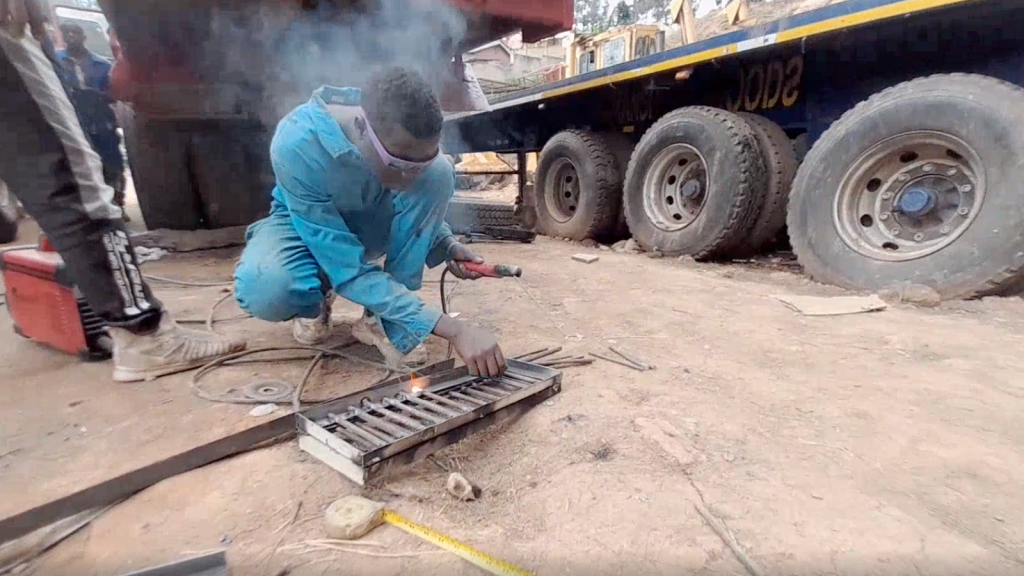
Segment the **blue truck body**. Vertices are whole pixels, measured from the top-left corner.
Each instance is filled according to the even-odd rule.
[[[681,106],[704,105],[761,114],[782,125],[792,135],[807,133],[810,145],[841,114],[877,91],[905,80],[932,74],[956,72],[981,73],[1021,85],[1024,66],[1024,2],[1013,0],[849,0],[823,8],[734,32],[514,94],[495,101],[491,112],[455,116],[447,122],[444,146],[449,153],[493,151],[510,152],[539,150],[552,135],[571,126],[600,130],[622,130],[638,136],[662,115]],[[676,80],[676,73],[689,69],[688,78]]]

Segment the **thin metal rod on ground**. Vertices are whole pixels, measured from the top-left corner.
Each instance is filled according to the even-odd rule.
[[[613,346],[608,346],[609,350],[627,361],[632,363],[646,370],[650,370],[653,368],[645,362],[638,360],[637,358],[627,354],[620,349]]]
[[[727,528],[722,521],[716,518],[704,505],[699,502],[693,502],[695,508],[713,530],[730,549],[741,563],[752,576],[764,576],[764,574],[759,568],[747,555],[731,535]]]
[[[541,359],[546,358],[561,351],[563,347],[560,346],[541,350],[515,359],[517,359],[526,362],[535,362]]]
[[[620,361],[603,355],[591,352],[590,355],[602,360],[616,364],[638,371],[645,371],[645,370],[635,365],[628,363],[624,361]]]
[[[233,280],[214,282],[191,281],[169,278],[161,276],[148,274],[144,274],[143,278],[148,280],[170,284],[189,287],[218,287],[229,286],[233,284]]]

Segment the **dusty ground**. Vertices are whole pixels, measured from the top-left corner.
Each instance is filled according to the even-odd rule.
[[[934,311],[899,306],[879,313],[831,318],[803,318],[773,299],[772,294],[839,294],[782,269],[735,265],[704,265],[587,249],[545,238],[530,246],[481,246],[489,260],[525,265],[525,283],[540,305],[513,281],[487,280],[459,285],[452,304],[467,317],[497,331],[507,352],[520,352],[557,344],[582,354],[616,343],[658,366],[644,374],[606,363],[566,370],[562,393],[517,421],[442,452],[445,459],[486,489],[478,503],[454,503],[443,490],[445,474],[428,462],[413,466],[370,494],[411,518],[540,574],[590,571],[611,574],[744,573],[744,569],[693,508],[698,498],[725,523],[765,574],[1020,574],[1024,567],[1024,452],[1022,446],[1024,303],[1019,299],[950,304]],[[348,573],[480,573],[477,569],[387,526],[366,538],[382,545],[359,550],[404,556],[382,557],[304,550],[291,544],[323,537],[319,515],[332,500],[359,490],[324,465],[300,452],[294,441],[231,459],[161,483],[126,501],[46,555],[27,574],[115,575],[225,545],[236,573],[274,574],[283,565],[303,576],[345,569]],[[0,517],[14,513],[258,421],[243,407],[210,404],[190,396],[188,374],[130,386],[112,383],[109,364],[88,364],[35,346],[12,334],[8,315],[0,314],[0,383],[5,397],[0,412]],[[235,253],[226,251],[145,264],[147,273],[206,280],[229,278]],[[378,375],[334,361],[316,373],[308,395],[318,397],[358,388]],[[157,286],[159,295],[180,318],[202,318],[221,291]],[[305,363],[227,369],[203,383],[216,390],[259,377],[298,379]],[[218,330],[245,335],[252,346],[289,342],[289,327],[247,320],[217,324]],[[577,251],[599,253],[601,261],[587,266],[569,260]],[[423,297],[435,303],[437,284],[427,284]],[[443,358],[443,343],[431,341],[432,357]],[[218,310],[225,317],[239,313],[233,305]]]

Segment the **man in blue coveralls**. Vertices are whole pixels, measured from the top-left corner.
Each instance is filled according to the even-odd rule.
[[[331,334],[330,314],[334,293],[365,308],[364,316],[351,328],[354,338],[378,348],[391,368],[402,369],[426,363],[425,339],[432,333],[450,342],[474,375],[497,375],[504,370],[505,360],[493,334],[462,322],[426,305],[414,292],[421,287],[424,266],[434,267],[446,262],[455,277],[477,279],[458,262],[483,260],[457,241],[444,220],[454,189],[454,168],[440,153],[439,143],[443,119],[437,97],[421,75],[396,67],[373,77],[364,89],[324,87],[280,121],[270,147],[276,180],[270,216],[253,224],[247,232],[246,246],[235,272],[235,293],[240,306],[258,318],[277,322],[293,320],[293,337],[304,346],[320,344]],[[383,266],[372,262],[385,255]]]

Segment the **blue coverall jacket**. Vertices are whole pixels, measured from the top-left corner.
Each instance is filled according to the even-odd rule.
[[[380,319],[389,338],[399,351],[406,354],[431,334],[442,312],[426,305],[413,293],[421,287],[424,267],[443,264],[452,232],[444,220],[454,189],[454,168],[444,157],[438,159],[406,192],[384,187],[327,109],[328,104],[359,105],[359,90],[325,86],[316,91],[309,102],[296,108],[279,123],[271,144],[271,158],[276,180],[270,216],[251,225],[247,233],[246,245],[235,272],[235,294],[240,306],[256,317],[270,321],[285,321],[296,317],[315,318],[320,313],[326,289],[333,288],[338,295],[360,305]],[[373,262],[385,255],[383,266]]]

